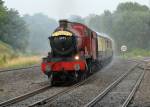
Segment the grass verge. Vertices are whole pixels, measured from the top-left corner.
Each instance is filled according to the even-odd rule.
[[[40,56],[36,56],[32,55],[33,56],[29,55],[25,55],[13,50],[13,48],[9,45],[1,41],[0,42],[0,69],[15,68],[25,67],[35,65],[40,63],[41,58]]]
[[[4,69],[8,69],[9,67],[9,69],[14,68],[29,67],[28,66],[36,65],[40,64],[41,60],[41,57],[37,56],[20,56],[15,58],[14,58],[8,61],[8,60],[3,64],[0,65],[1,70],[2,69],[6,68]]]

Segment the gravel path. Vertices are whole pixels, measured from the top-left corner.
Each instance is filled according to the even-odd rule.
[[[69,92],[69,93],[59,97],[57,100],[49,104],[44,105],[47,107],[82,107],[87,103],[93,99],[95,97],[111,83],[121,75],[126,72],[138,63],[125,61],[116,60],[118,61],[113,61],[115,62],[106,68],[97,73],[97,75],[87,83],[80,87],[76,89],[75,89],[71,92]]]
[[[30,91],[32,91],[38,88],[40,88],[48,84],[49,83],[45,81],[47,81],[47,77],[43,74],[41,72],[40,67],[35,67],[37,68],[32,68],[28,69],[20,70],[8,72],[4,72],[0,73],[0,102],[10,99],[15,97],[29,92]]]

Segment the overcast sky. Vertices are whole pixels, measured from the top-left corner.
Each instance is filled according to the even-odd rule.
[[[56,18],[66,18],[71,15],[79,15],[83,17],[87,16],[90,14],[99,14],[103,13],[104,10],[107,10],[114,11],[119,3],[126,2],[128,1],[135,2],[135,1],[143,5],[145,5],[149,6],[150,4],[149,0],[102,0],[104,1],[100,0],[3,0],[5,1],[5,5],[9,8],[13,8],[17,10],[18,10],[21,15],[25,14],[29,14],[31,15],[35,13],[39,13],[40,12],[45,14],[49,16],[49,17]]]

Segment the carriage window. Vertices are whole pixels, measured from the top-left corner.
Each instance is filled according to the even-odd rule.
[[[106,42],[107,48],[109,48],[109,43],[107,39]]]
[[[88,30],[85,30],[84,33],[87,37],[88,35]]]

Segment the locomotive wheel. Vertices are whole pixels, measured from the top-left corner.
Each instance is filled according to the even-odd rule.
[[[73,76],[74,74],[74,81],[77,82],[79,81],[79,73],[78,72],[74,72]]]
[[[91,64],[88,68],[88,74],[91,75],[92,73],[92,68]]]
[[[88,65],[88,75],[91,75],[93,73],[92,68],[92,63],[90,59],[87,63]]]
[[[83,72],[81,75],[80,81],[81,80],[82,81],[86,79],[87,77],[87,72]]]

